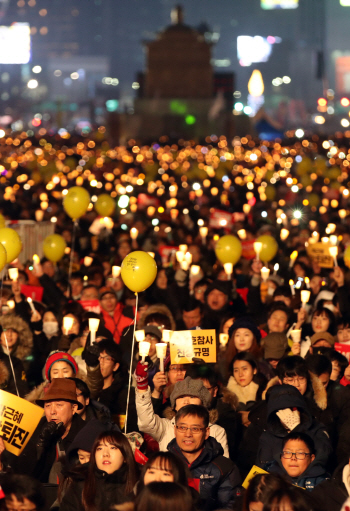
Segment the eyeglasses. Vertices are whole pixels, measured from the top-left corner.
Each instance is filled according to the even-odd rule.
[[[188,429],[189,430],[190,430],[192,434],[199,434],[200,432],[205,430],[207,428],[192,427],[180,426],[176,426],[177,429],[182,433],[186,433]]]
[[[98,358],[99,361],[105,361],[110,362],[115,360],[112,357],[108,356],[101,356],[101,354]]]
[[[310,453],[300,452],[282,451],[281,456],[282,457],[285,459],[289,459],[293,458],[293,455],[295,455],[295,458],[299,460],[305,460],[306,456],[310,456],[312,454]]]

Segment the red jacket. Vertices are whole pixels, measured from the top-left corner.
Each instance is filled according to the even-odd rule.
[[[105,327],[111,332],[116,343],[119,344],[121,335],[125,327],[127,327],[133,323],[133,319],[128,317],[124,316],[122,312],[124,307],[121,303],[118,303],[113,313],[113,317],[107,312],[102,309],[101,311],[105,323]]]

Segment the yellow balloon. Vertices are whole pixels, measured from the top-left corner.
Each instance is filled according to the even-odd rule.
[[[66,243],[63,237],[57,234],[53,234],[46,237],[43,243],[43,251],[46,258],[53,262],[59,261],[63,256],[65,252],[66,247]]]
[[[0,213],[0,228],[4,228],[6,226],[5,221],[5,220],[4,216]]]
[[[272,260],[275,256],[277,253],[278,249],[278,245],[276,241],[272,236],[268,235],[262,235],[257,238],[256,241],[262,243],[262,249],[259,255],[260,260],[264,262],[268,262]]]
[[[157,266],[155,261],[147,252],[139,251],[134,251],[127,255],[124,259],[121,266],[121,276],[124,283],[130,290],[136,293],[142,292],[150,286],[155,280],[157,273]]]
[[[350,268],[350,245],[348,245],[344,253],[344,262],[347,267]]]
[[[226,235],[221,237],[217,243],[215,249],[215,254],[219,261],[223,264],[227,263],[231,263],[234,265],[238,262],[241,256],[242,250],[242,246],[240,241],[237,237],[230,235]]]
[[[7,255],[5,247],[0,243],[0,272],[5,267],[7,260]]]
[[[9,263],[16,259],[20,253],[22,249],[22,242],[20,237],[17,232],[13,229],[4,227],[6,228],[0,228],[0,242],[4,247],[6,251],[6,262]]]
[[[95,209],[99,215],[103,216],[104,217],[111,217],[115,209],[115,202],[110,195],[106,194],[101,194],[98,198],[94,205]]]
[[[69,216],[74,220],[79,218],[84,215],[90,203],[90,196],[88,192],[83,187],[76,186],[69,189],[63,201],[63,205],[64,209]]]

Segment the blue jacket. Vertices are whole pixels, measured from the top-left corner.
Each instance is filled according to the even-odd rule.
[[[199,485],[200,503],[199,508],[204,511],[212,511],[216,509],[232,509],[233,505],[237,496],[241,495],[241,478],[237,467],[231,460],[223,456],[223,450],[221,446],[212,436],[205,441],[203,450],[196,460],[189,465],[178,446],[175,438],[168,445],[168,450],[181,457],[188,466],[193,478],[199,480]]]

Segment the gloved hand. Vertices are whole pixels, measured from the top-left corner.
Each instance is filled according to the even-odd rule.
[[[71,334],[67,335],[62,335],[60,338],[58,345],[58,349],[64,351],[68,351],[70,348],[71,344],[76,337],[77,337],[76,334]]]
[[[290,431],[292,431],[299,423],[300,425],[300,412],[297,410],[292,411],[290,408],[285,409],[279,410],[276,414],[279,418],[280,419],[283,426]]]
[[[99,349],[98,344],[93,344],[93,345],[85,347],[84,352],[83,350],[82,356],[83,360],[85,360],[87,366],[91,367],[95,367],[99,365],[99,361],[98,359],[100,354],[100,350]]]
[[[45,449],[51,444],[56,442],[61,437],[65,430],[63,422],[57,423],[52,421],[46,423],[43,428],[41,432],[36,446],[37,448],[37,459],[40,459]]]
[[[137,384],[137,389],[145,391],[148,387],[148,362],[143,363],[139,361],[136,367],[135,373],[135,377]]]

